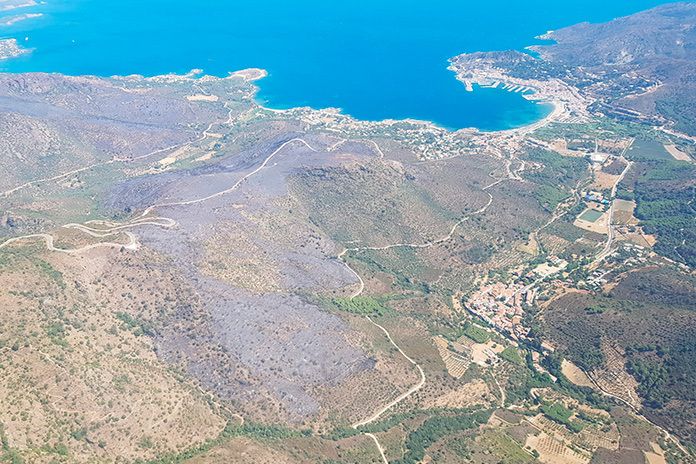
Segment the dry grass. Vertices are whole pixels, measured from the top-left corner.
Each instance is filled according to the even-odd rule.
[[[692,160],[690,156],[677,148],[676,145],[670,144],[665,144],[664,146],[667,151],[677,160],[686,161],[690,161]]]
[[[594,386],[588,377],[576,366],[570,362],[564,359],[562,365],[562,372],[569,380],[577,385],[581,386],[592,387]]]
[[[620,176],[606,173],[602,171],[595,171],[595,180],[589,187],[590,190],[595,190],[600,191],[612,188]]]
[[[319,425],[323,422],[344,425],[351,424],[370,416],[411,387],[419,380],[418,374],[410,363],[391,345],[382,332],[364,317],[352,316],[347,319],[351,327],[357,331],[353,333],[355,338],[354,342],[365,350],[376,362],[373,368],[352,375],[336,386],[325,386],[315,389],[322,408],[316,420]]]
[[[586,456],[582,455],[574,451],[544,432],[541,432],[537,435],[529,435],[525,445],[538,452],[540,454],[539,461],[546,464],[588,464],[591,460]]]
[[[481,405],[487,407],[491,406],[495,400],[486,382],[480,379],[476,379],[460,386],[455,390],[451,391],[433,399],[430,404],[426,403],[427,407],[438,408],[464,408]]]
[[[0,417],[9,446],[19,450],[32,450],[62,442],[68,447],[72,462],[86,462],[94,457],[122,456],[129,459],[148,458],[174,453],[217,436],[225,423],[215,405],[210,404],[195,384],[181,377],[157,359],[153,342],[117,317],[116,312],[129,308],[118,298],[112,298],[105,282],[99,280],[109,268],[112,258],[122,255],[117,251],[96,249],[79,256],[45,253],[34,247],[3,257],[3,270],[0,274],[0,303],[4,308],[1,339],[8,345],[0,351],[3,374],[0,380]],[[162,300],[166,294],[162,288],[141,297],[138,303],[147,305]],[[52,457],[41,455],[36,462],[48,462]]]

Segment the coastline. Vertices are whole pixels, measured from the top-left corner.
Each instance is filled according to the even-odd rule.
[[[332,107],[320,108],[314,108],[306,106],[287,108],[273,108],[265,105],[265,103],[257,100],[257,102],[262,109],[269,112],[279,114],[294,114],[300,111],[318,113],[330,118],[338,117],[350,119],[356,123],[374,124],[379,126],[405,124],[421,126],[425,129],[440,131],[445,131],[451,134],[469,134],[473,133],[490,134],[529,133],[552,122],[556,122],[569,114],[563,101],[542,94],[532,85],[528,83],[524,85],[513,85],[511,80],[509,84],[504,82],[499,90],[507,90],[515,93],[519,93],[521,97],[536,104],[549,105],[553,107],[549,113],[542,118],[519,127],[494,130],[485,130],[475,127],[467,127],[456,129],[450,128],[440,125],[433,121],[414,118],[390,118],[378,120],[365,120],[356,118],[347,113],[341,108]],[[474,92],[473,83],[483,88],[497,88],[501,82],[489,82],[484,80],[480,82],[461,79],[459,74],[455,72],[455,78],[463,84],[468,92]],[[246,70],[230,73],[235,75],[246,72]],[[262,76],[252,80],[258,80],[267,75],[267,73]],[[451,66],[447,68],[453,70]],[[525,93],[530,91],[535,93]]]
[[[147,77],[136,74],[124,76],[73,76],[56,73],[36,73],[59,75],[72,80],[94,79],[114,83],[121,81],[157,84],[182,84],[191,86],[190,94],[184,96],[188,101],[209,104],[220,102],[220,96],[209,90],[204,90],[198,84],[235,79],[247,83],[252,88],[249,96],[256,103],[247,113],[245,118],[271,119],[285,116],[299,120],[305,125],[303,130],[314,130],[340,134],[341,138],[370,139],[389,138],[402,144],[422,160],[430,160],[477,154],[503,156],[505,152],[518,151],[522,136],[550,123],[562,120],[568,113],[568,108],[562,101],[541,98],[536,94],[526,94],[521,96],[532,101],[553,105],[551,112],[543,118],[517,128],[486,131],[475,128],[449,129],[430,121],[411,118],[370,121],[358,119],[334,107],[315,109],[308,107],[296,107],[285,109],[268,107],[256,98],[259,88],[256,82],[269,74],[261,68],[249,68],[227,73],[225,77],[206,75],[199,69],[194,69],[184,74],[167,74]],[[147,86],[128,89],[128,91],[137,93],[149,91]]]
[[[380,126],[402,124],[416,125],[428,130],[444,130],[450,133],[465,133],[478,132],[482,133],[503,132],[514,130],[520,130],[524,131],[527,126],[531,128],[548,119],[548,115],[541,119],[537,120],[540,115],[530,116],[531,121],[522,126],[511,129],[505,127],[515,126],[517,122],[510,124],[505,118],[500,118],[500,123],[493,124],[494,129],[490,130],[474,127],[448,126],[431,120],[407,117],[397,118],[360,120],[351,116],[342,109],[333,107],[315,108],[272,108],[255,97],[258,105],[265,110],[278,114],[291,112],[297,109],[302,109],[306,111],[316,111],[333,115],[339,113],[351,119],[369,124],[376,124]],[[123,75],[110,75],[110,79],[143,79],[150,82],[182,82],[199,79],[203,82],[210,79],[240,78],[247,82],[254,82],[268,76],[268,71],[258,68],[248,68],[230,72],[226,77],[205,75],[201,69],[195,69],[183,75],[172,73],[148,76],[139,74]],[[23,48],[17,38],[0,39],[0,61],[14,58],[31,53],[33,49]],[[0,0],[0,11],[18,10],[38,5],[42,3],[34,0]],[[21,13],[10,16],[6,16],[0,20],[0,26],[8,26],[27,19],[43,17],[44,13]],[[526,100],[536,103],[549,103],[544,101],[536,101],[525,93],[532,89],[519,87],[510,89],[504,84],[502,89],[517,93]],[[478,82],[460,78],[458,73],[455,77],[462,82],[466,91],[473,92],[473,84]],[[81,77],[103,77],[89,74],[59,74]],[[500,114],[506,110],[504,106],[501,110],[492,105],[497,110],[490,110],[495,114]],[[461,106],[462,111],[467,112],[468,106]],[[555,106],[550,115],[557,114]],[[497,88],[497,83],[488,87]],[[527,122],[523,118],[521,122]],[[465,124],[471,123],[467,120]]]
[[[301,79],[291,73],[280,73],[288,69],[286,60],[280,62],[287,67],[276,66],[270,58],[279,48],[280,42],[258,56],[238,60],[226,51],[242,36],[245,44],[257,36],[245,29],[228,36],[225,29],[215,30],[218,37],[204,35],[208,43],[219,42],[225,46],[187,48],[190,43],[198,44],[198,35],[189,37],[187,30],[163,28],[153,20],[149,24],[155,28],[147,31],[173,32],[172,39],[187,39],[180,42],[171,41],[171,50],[155,39],[168,36],[161,34],[123,34],[120,40],[97,41],[89,34],[75,42],[70,31],[64,37],[54,32],[63,29],[70,19],[85,13],[82,9],[56,9],[39,0],[0,0],[0,10],[14,10],[1,18],[5,25],[21,18],[36,17],[44,11],[46,18],[7,30],[16,41],[5,43],[5,54],[0,53],[0,59],[17,57],[32,50],[21,50],[22,46],[35,46],[38,51],[5,64],[4,68],[12,71],[59,70],[68,75],[78,76],[95,73],[103,76],[132,73],[140,73],[154,80],[177,79],[173,74],[166,78],[155,74],[174,70],[181,72],[193,66],[202,67],[216,76],[223,76],[227,69],[239,69],[250,64],[266,67],[279,75],[263,84],[260,96],[268,88],[269,102],[279,101],[280,108],[269,108],[273,103],[260,104],[270,110],[286,110],[291,104],[308,102],[315,109],[323,110],[323,106],[343,107],[346,114],[368,119],[373,122],[382,122],[381,118],[413,124],[434,124],[451,132],[468,131],[475,125],[480,132],[529,131],[543,122],[562,121],[565,116],[572,117],[572,105],[566,104],[566,114],[559,110],[563,105],[563,99],[539,97],[543,90],[526,82],[514,82],[510,79],[481,81],[466,77],[457,71],[456,78],[472,93],[476,82],[481,86],[516,93],[527,100],[520,103],[517,97],[499,96],[492,92],[479,94],[470,98],[461,98],[456,85],[448,86],[441,70],[439,58],[435,65],[438,75],[430,73],[432,60],[428,59],[426,80],[412,80],[407,68],[418,69],[420,62],[398,58],[399,63],[406,63],[404,67],[391,67],[393,74],[385,74],[381,68],[362,68],[361,61],[355,59],[356,73],[387,76],[383,79],[352,79],[345,67],[330,66],[318,59],[312,62],[291,60],[294,67],[305,69],[312,64],[311,78]],[[547,27],[552,25],[540,11],[532,16],[537,20],[532,31],[527,27],[521,30],[525,35],[516,35],[511,45],[506,42],[505,47],[523,47],[531,37],[546,31],[537,37],[548,40],[555,32]],[[384,47],[389,53],[379,58],[393,57],[396,51],[417,51],[428,56],[440,49],[430,47],[428,41],[410,42],[405,49]],[[449,50],[441,57],[445,58],[463,50],[495,50],[496,46],[473,39]],[[340,86],[342,80],[361,82],[361,88],[373,87],[363,94],[358,88],[352,94]],[[461,43],[451,41],[458,35],[450,29],[441,31],[447,43]],[[49,49],[50,40],[45,39],[53,35],[60,38],[60,47]],[[123,57],[119,50],[126,50],[133,57],[127,57],[129,65],[121,66]],[[240,75],[251,82],[266,76],[262,74]],[[554,108],[535,108],[527,101],[552,105]],[[353,66],[354,57],[348,56],[339,61]],[[112,25],[108,21],[98,23],[101,27],[110,29]],[[444,90],[439,92],[418,90],[427,87]],[[132,37],[143,41],[133,47]],[[331,83],[325,86],[313,85],[322,81]],[[127,30],[126,23],[121,23],[121,33]],[[238,55],[244,55],[243,51],[251,48],[239,48]],[[382,99],[380,94],[391,93],[389,98]],[[517,31],[517,25],[511,25],[509,29]],[[138,53],[140,49],[147,50],[147,54]],[[93,15],[96,10],[89,9],[88,14]],[[178,60],[181,55],[191,59]],[[322,69],[314,69],[314,64],[318,64]],[[333,90],[337,90],[335,96],[328,93]],[[115,65],[100,63],[107,60]],[[150,53],[151,49],[157,51],[158,55]],[[402,101],[415,104],[401,105]],[[387,109],[370,111],[379,107]],[[428,46],[421,50],[423,42]],[[419,111],[426,106],[428,111]],[[349,86],[345,89],[355,90]]]
[[[24,54],[32,53],[33,49],[21,47],[18,42],[17,38],[12,37],[0,39],[0,61],[15,58]],[[5,0],[0,2],[0,14],[38,5],[39,3],[34,0]],[[5,17],[0,20],[0,27],[8,27],[25,20],[43,17],[44,13],[24,13],[11,16]]]
[[[311,129],[339,133],[357,138],[390,137],[401,142],[424,160],[442,159],[475,153],[483,154],[492,152],[499,156],[506,150],[516,150],[519,141],[523,136],[551,123],[561,121],[569,115],[568,106],[562,101],[537,92],[521,95],[525,99],[541,104],[552,105],[552,110],[543,118],[517,128],[486,131],[473,127],[457,129],[455,130],[443,127],[431,121],[408,118],[401,119],[365,120],[358,119],[346,113],[340,108],[331,107],[316,109],[310,107],[272,108],[255,98],[259,88],[255,83],[268,75],[268,71],[258,68],[250,68],[231,72],[225,77],[205,75],[201,69],[195,69],[183,75],[171,74],[147,77],[135,75],[121,77],[113,75],[112,79],[132,79],[166,83],[205,82],[229,79],[241,79],[253,85],[256,108],[249,113],[259,117],[272,117],[285,116],[299,119]],[[191,95],[188,100],[217,101],[204,95]],[[438,141],[436,144],[428,143],[434,135]],[[535,89],[531,84],[527,82],[526,88]],[[485,87],[487,81],[482,81]]]
[[[473,88],[473,83],[483,87],[501,87],[506,90],[521,93],[523,98],[537,103],[553,105],[553,109],[545,118],[519,128],[497,131],[503,134],[509,134],[518,136],[528,134],[551,123],[573,123],[586,122],[592,118],[587,109],[594,101],[581,95],[578,90],[559,79],[553,78],[543,80],[535,78],[520,78],[511,76],[504,68],[498,65],[508,59],[522,61],[535,60],[531,56],[518,52],[475,52],[477,53],[459,55],[451,59],[449,69],[456,73],[457,79],[464,83],[469,88]]]

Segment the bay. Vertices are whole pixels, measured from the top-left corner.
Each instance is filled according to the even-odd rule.
[[[154,75],[187,72],[197,67],[212,75],[223,76],[232,71],[252,67],[264,68],[271,74],[260,82],[259,100],[273,109],[306,106],[315,108],[338,107],[351,116],[364,120],[407,119],[427,120],[450,129],[474,127],[484,130],[499,130],[523,126],[547,116],[550,107],[529,102],[520,95],[499,89],[480,89],[468,92],[447,67],[449,58],[464,52],[515,49],[538,43],[534,36],[583,21],[606,21],[663,3],[655,0],[590,0],[573,2],[492,0],[484,2],[444,0],[420,1],[354,0],[350,2],[260,0],[256,1],[218,0],[197,1],[169,0],[51,0],[33,6],[0,13],[0,18],[27,13],[44,14],[0,28],[2,38],[17,38],[21,46],[33,52],[0,63],[0,70],[7,72],[57,72],[72,75]]]

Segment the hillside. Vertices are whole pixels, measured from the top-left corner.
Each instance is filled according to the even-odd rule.
[[[586,89],[589,93],[615,109],[625,108],[650,115],[656,115],[675,122],[675,128],[690,135],[696,135],[696,129],[691,110],[696,102],[693,98],[695,88],[691,77],[696,71],[696,32],[693,27],[696,17],[696,5],[692,2],[679,2],[660,6],[650,10],[602,24],[584,23],[552,32],[542,37],[555,41],[553,45],[531,47],[546,60],[570,67],[581,66]],[[607,81],[622,84],[619,86],[611,85]]]

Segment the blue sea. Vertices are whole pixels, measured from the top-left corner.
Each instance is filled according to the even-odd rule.
[[[586,0],[570,2],[551,0],[431,0],[423,1],[353,0],[345,2],[309,0],[282,1],[274,0],[47,0],[34,6],[1,12],[1,19],[30,12],[44,15],[0,27],[0,37],[17,38],[21,46],[33,50],[30,54],[0,62],[0,69],[9,72],[43,71],[77,75],[87,74],[104,76],[133,74],[152,75],[187,72],[197,67],[212,75],[224,76],[232,71],[252,67],[264,68],[271,74],[260,82],[259,100],[273,109],[308,105],[314,108],[337,107],[357,118],[367,120],[412,118],[431,121],[450,129],[474,127],[487,131],[519,127],[545,117],[549,106],[536,104],[501,89],[481,89],[469,93],[448,68],[448,58],[465,52],[518,49],[540,42],[534,36],[583,21],[602,22],[665,3],[657,0]]]

